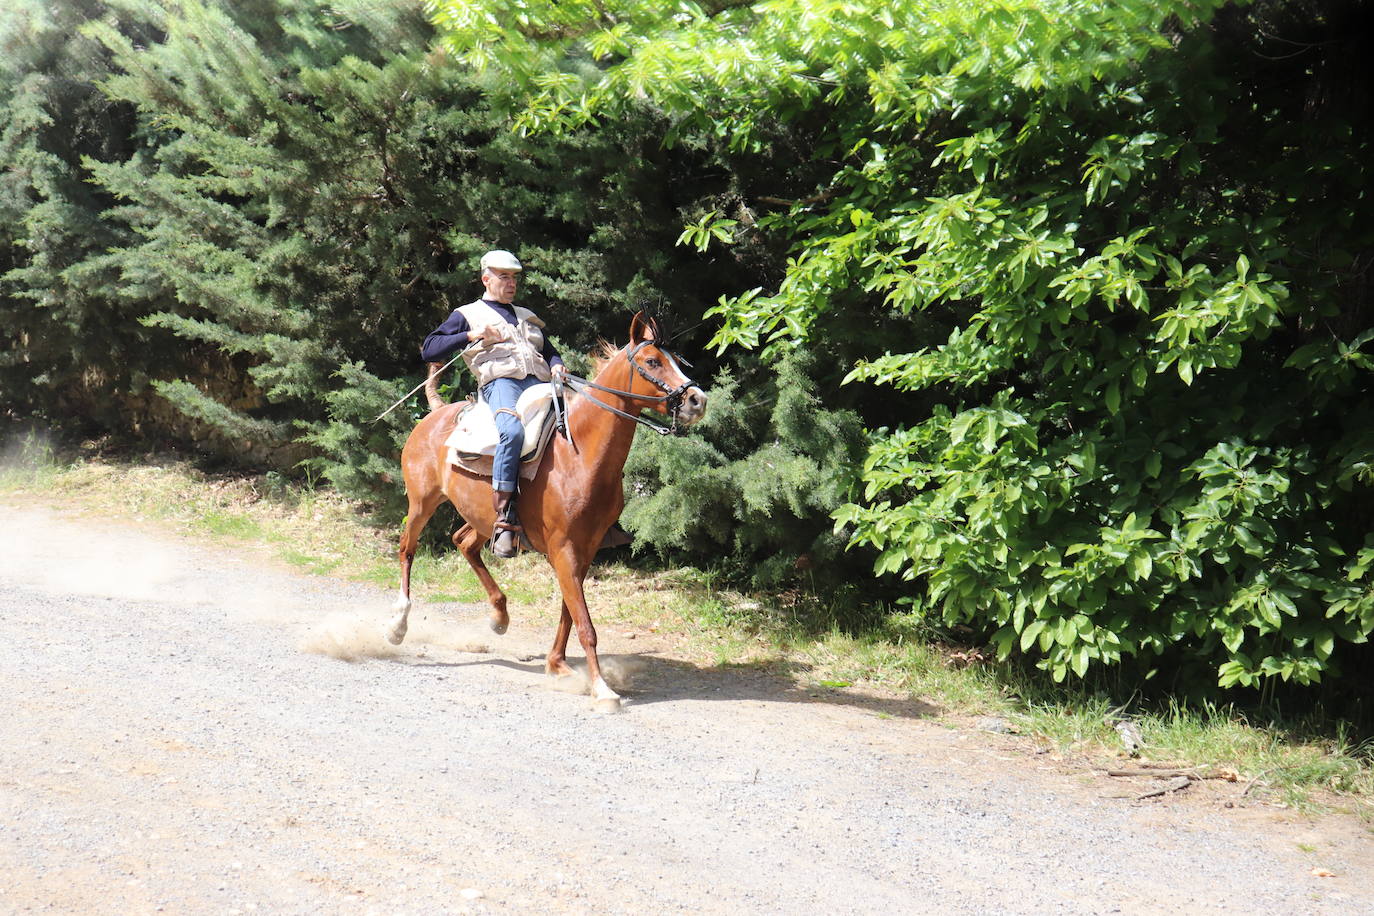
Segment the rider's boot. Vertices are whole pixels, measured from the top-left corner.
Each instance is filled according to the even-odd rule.
[[[515,493],[493,490],[496,518],[494,525],[491,549],[496,557],[505,559],[516,556],[518,548],[518,537],[521,531],[514,505]]]

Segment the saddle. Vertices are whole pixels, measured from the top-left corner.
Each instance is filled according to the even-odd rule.
[[[469,400],[458,412],[454,428],[445,442],[448,462],[470,473],[486,477],[491,477],[493,460],[499,438],[493,411],[484,400]],[[532,386],[521,394],[515,409],[524,427],[524,445],[520,458],[520,478],[528,480],[535,476],[542,457],[556,427],[554,406],[554,385],[544,383]]]

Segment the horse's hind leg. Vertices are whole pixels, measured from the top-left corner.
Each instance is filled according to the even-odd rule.
[[[561,613],[553,644],[546,658],[546,673],[551,676],[560,677],[573,675],[575,673],[566,660],[566,649],[572,626],[572,618],[566,602],[561,604]]]
[[[444,498],[440,493],[427,494],[418,500],[414,496],[410,496],[407,519],[402,533],[398,552],[401,572],[400,592],[394,606],[395,616],[388,622],[383,632],[388,641],[394,645],[399,645],[404,639],[408,629],[408,616],[411,606],[411,571],[421,532]]]
[[[469,563],[485,590],[492,610],[489,616],[489,623],[493,631],[499,635],[506,633],[509,623],[509,616],[507,610],[507,598],[488,570],[481,558],[481,550],[485,540],[471,525],[466,523],[453,534],[453,542]]]

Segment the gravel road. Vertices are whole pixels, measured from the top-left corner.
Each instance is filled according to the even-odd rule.
[[[609,626],[600,639],[627,702],[619,715],[596,714],[589,698],[551,686],[542,675],[542,654],[552,634],[554,607],[512,607],[512,632],[496,638],[485,627],[485,606],[418,604],[407,643],[393,650],[379,635],[393,595],[384,590],[286,571],[265,553],[213,546],[11,502],[0,508],[0,850],[0,912],[167,913],[1003,913],[1374,913],[1374,837],[1360,824],[1333,816],[1315,822],[1253,803],[1237,785],[1206,783],[1179,795],[1138,802],[1143,784],[1072,769],[1025,738],[956,727],[923,705],[827,691],[817,696],[756,672],[692,666]]]

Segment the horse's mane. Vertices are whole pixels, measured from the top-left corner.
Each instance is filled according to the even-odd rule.
[[[597,349],[591,356],[593,364],[591,377],[595,378],[603,371],[613,358],[619,355],[621,349],[608,340],[600,339]]]

